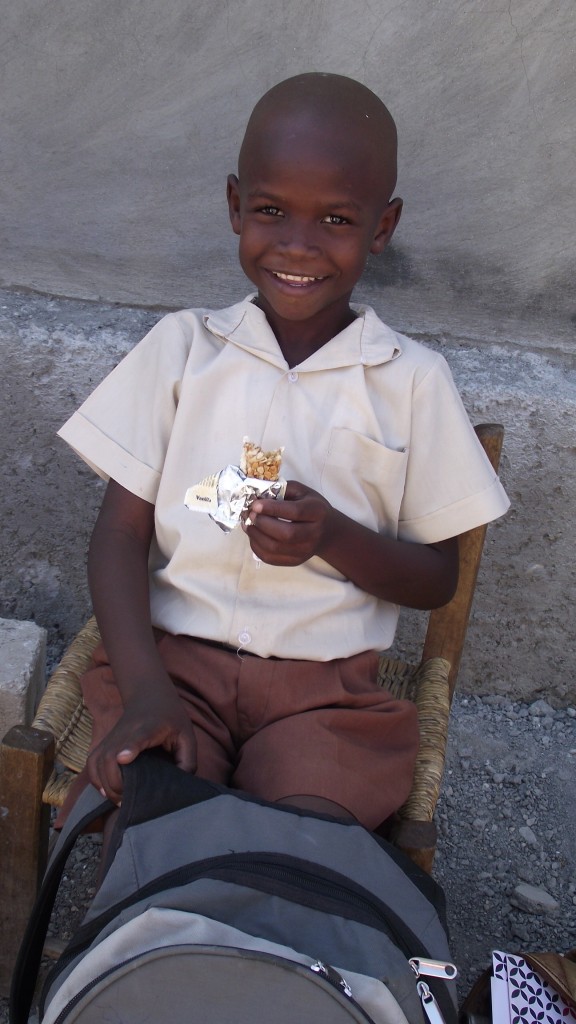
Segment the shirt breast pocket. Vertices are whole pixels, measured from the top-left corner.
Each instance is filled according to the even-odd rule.
[[[404,492],[408,456],[406,451],[393,450],[370,438],[345,428],[334,428],[331,432],[328,450],[322,473],[322,493],[333,506],[361,524],[396,538],[399,512]]]

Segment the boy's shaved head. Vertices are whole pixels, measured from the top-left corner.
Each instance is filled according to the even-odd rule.
[[[400,197],[391,198],[396,181],[396,129],[392,117],[380,99],[365,86],[349,78],[335,74],[311,73],[296,76],[276,85],[259,100],[249,120],[239,157],[239,175],[228,175],[227,194],[232,230],[239,236],[239,257],[243,270],[259,292],[255,300],[266,315],[289,365],[296,365],[354,321],[356,315],[350,306],[351,295],[365,268],[368,255],[381,253],[392,237],[403,207]]]
[[[254,160],[272,148],[283,147],[293,155],[295,149],[313,144],[333,154],[334,160],[345,166],[352,155],[356,163],[362,161],[367,175],[388,201],[396,185],[397,151],[397,135],[394,120],[383,102],[367,87],[348,77],[326,73],[314,72],[295,76],[274,86],[257,103],[249,120],[239,156],[239,180],[252,169]]]

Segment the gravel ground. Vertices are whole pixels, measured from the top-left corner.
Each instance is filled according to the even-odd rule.
[[[466,994],[476,977],[490,962],[491,949],[500,948],[509,952],[556,950],[563,953],[576,946],[576,709],[556,710],[541,699],[526,705],[498,696],[455,698],[443,794],[438,807],[439,844],[434,873],[446,891],[453,958],[458,967],[460,996]],[[56,943],[69,939],[93,894],[99,840],[83,836],[71,857],[49,931]],[[0,1024],[8,1021],[5,1001],[0,1008]]]

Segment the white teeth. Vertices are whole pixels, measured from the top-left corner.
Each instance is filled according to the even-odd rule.
[[[308,283],[319,280],[323,279],[319,277],[306,276],[289,274],[278,272],[274,272],[275,276],[282,280],[284,280],[299,283]]]

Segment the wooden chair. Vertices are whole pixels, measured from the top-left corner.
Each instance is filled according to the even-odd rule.
[[[0,748],[0,853],[3,865],[0,874],[0,989],[7,985],[17,949],[46,861],[49,825],[49,805],[60,806],[74,776],[85,764],[91,732],[91,718],[83,704],[78,680],[88,665],[99,636],[94,618],[77,635],[50,679],[31,727],[17,726],[8,732]],[[485,525],[459,536],[460,574],[456,595],[447,605],[430,613],[420,665],[412,665],[383,656],[380,661],[379,682],[396,696],[414,700],[418,709],[421,740],[413,787],[409,798],[393,822],[387,824],[386,835],[427,871],[431,872],[436,843],[436,830],[433,818],[443,773],[449,718],[486,531]],[[498,470],[504,430],[500,425],[480,425],[475,430],[494,468]]]

